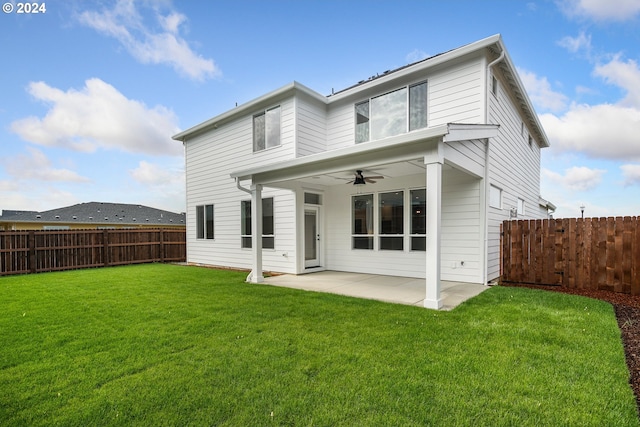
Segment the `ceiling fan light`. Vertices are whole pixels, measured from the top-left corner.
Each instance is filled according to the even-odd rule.
[[[353,185],[365,185],[366,183],[365,179],[361,176],[356,176],[353,182]]]

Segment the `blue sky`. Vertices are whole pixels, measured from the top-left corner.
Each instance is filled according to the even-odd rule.
[[[59,0],[45,1],[45,13],[18,14],[16,2],[6,1],[0,14],[0,42],[3,48],[0,77],[0,209],[45,210],[90,201],[137,203],[178,212],[185,210],[183,147],[170,136],[295,80],[323,94],[343,89],[369,76],[500,33],[550,139],[551,147],[542,153],[541,195],[558,206],[556,217],[580,217],[580,206],[585,205],[585,216],[640,215],[640,0],[440,1],[367,0],[283,1],[209,1]]]

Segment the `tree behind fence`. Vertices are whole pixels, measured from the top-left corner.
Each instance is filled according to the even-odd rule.
[[[43,272],[153,262],[181,262],[186,260],[186,234],[185,230],[167,229],[110,229],[108,230],[75,230],[53,231],[36,230],[28,231],[0,231],[0,276],[5,275]]]
[[[505,221],[501,227],[501,275],[503,281],[590,289],[607,290],[640,296],[640,217],[617,217],[615,218],[604,218],[533,220]]]

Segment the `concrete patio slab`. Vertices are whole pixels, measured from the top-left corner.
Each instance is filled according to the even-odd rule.
[[[426,292],[424,279],[409,278],[405,277],[331,271],[324,271],[300,275],[279,275],[265,278],[265,284],[319,292],[325,292],[360,298],[377,300],[386,302],[423,307]],[[466,300],[479,294],[488,288],[487,286],[458,282],[442,281],[441,286],[441,296],[443,304],[442,310],[451,310]]]

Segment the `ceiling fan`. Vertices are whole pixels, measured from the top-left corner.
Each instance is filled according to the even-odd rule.
[[[384,176],[373,176],[365,177],[362,170],[356,170],[355,174],[354,175],[354,179],[346,183],[348,184],[359,185],[364,185],[367,183],[376,183],[375,179],[376,180],[380,179],[384,179]]]

